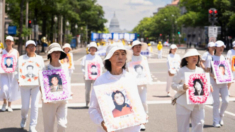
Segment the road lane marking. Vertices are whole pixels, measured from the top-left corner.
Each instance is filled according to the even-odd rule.
[[[224,112],[227,114],[235,117],[235,114],[231,112],[227,111]],[[213,106],[208,105],[204,105],[207,107],[213,109]],[[232,100],[234,100],[233,98]]]

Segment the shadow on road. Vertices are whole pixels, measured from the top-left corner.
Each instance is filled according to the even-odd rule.
[[[89,109],[89,107],[68,107],[68,109]]]
[[[5,129],[0,129],[0,132],[26,132],[28,131],[21,128],[3,128]]]
[[[214,126],[212,125],[206,125],[205,123],[204,128],[209,128]]]
[[[159,96],[153,95],[153,97],[162,98],[170,98],[172,97],[166,96]]]

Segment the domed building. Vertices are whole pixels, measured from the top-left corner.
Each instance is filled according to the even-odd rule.
[[[114,12],[114,16],[111,20],[109,28],[109,32],[112,33],[124,33],[120,28],[119,22],[117,18],[116,17],[116,16]]]

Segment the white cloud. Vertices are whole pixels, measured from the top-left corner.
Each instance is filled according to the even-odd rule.
[[[158,1],[157,4],[157,5],[152,3],[152,2],[145,0],[97,0],[97,3],[102,6],[105,13],[105,17],[108,21],[109,22],[105,24],[108,28],[110,22],[113,17],[114,12],[116,13],[116,17],[117,17],[119,21],[120,27],[122,29],[132,30],[139,22],[141,20],[145,17],[148,17],[153,16],[153,12],[157,12],[157,8],[162,7],[166,5],[166,1],[164,0],[155,0],[153,1]]]
[[[131,0],[127,3],[129,4],[138,5],[152,5],[153,3],[149,1],[145,0]]]

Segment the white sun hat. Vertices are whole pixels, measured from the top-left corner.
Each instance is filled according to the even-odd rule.
[[[208,47],[215,47],[217,45],[213,42],[209,42],[207,46]]]
[[[224,46],[225,49],[226,47],[223,41],[219,40],[215,42],[216,47],[220,47]]]
[[[187,50],[187,51],[182,59],[192,56],[199,56],[200,58],[200,55],[196,49],[191,49]]]
[[[137,45],[141,45],[141,50],[146,50],[148,46],[147,44],[139,41],[140,40],[136,40],[134,41],[133,41],[132,45],[131,49],[132,48]]]
[[[177,49],[178,48],[175,44],[171,44],[170,49]]]
[[[92,47],[94,47],[98,50],[96,42],[90,42],[90,44],[88,44],[88,50]]]
[[[68,49],[72,50],[71,45],[69,43],[65,43],[62,48],[62,49],[66,48],[70,48]]]
[[[114,42],[116,43],[112,43],[114,44],[108,46],[106,50],[106,56],[104,60],[106,60],[110,59],[113,55],[115,51],[120,50],[125,50],[126,51],[126,55],[127,61],[130,61],[132,57],[132,53],[133,54],[132,50],[129,50],[124,47],[122,43]]]
[[[33,44],[35,47],[36,45],[35,41],[31,40],[28,40],[26,43],[25,47],[26,47],[31,44]]]
[[[7,35],[6,40],[14,41],[14,38],[12,36],[8,36]]]
[[[60,60],[65,58],[67,55],[66,54],[62,49],[60,45],[61,44],[55,43],[54,43],[50,44],[50,46],[48,48],[48,53],[47,51],[48,58],[49,60],[49,57],[52,52],[59,51],[61,52]]]
[[[232,45],[233,43],[233,47],[235,47],[235,41],[233,41]]]

